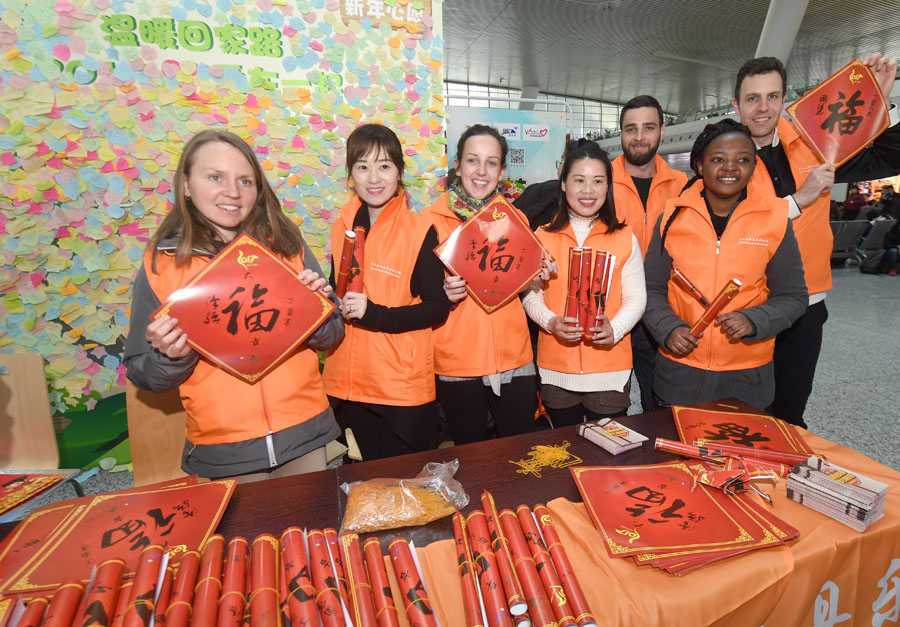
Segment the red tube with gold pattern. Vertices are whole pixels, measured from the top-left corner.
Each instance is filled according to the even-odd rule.
[[[339,593],[344,604],[349,610],[350,606],[350,595],[338,540],[337,530],[333,528],[322,529],[328,544],[329,554],[333,563],[335,573],[338,579],[339,585]]]
[[[355,239],[355,244],[353,252],[353,259],[354,263],[351,269],[348,287],[348,291],[363,293],[363,272],[365,260],[365,245],[366,233],[365,228],[361,226],[354,227]]]
[[[162,547],[158,545],[147,546],[142,552],[130,592],[130,598],[123,617],[123,627],[143,627],[149,623],[150,619],[154,614],[154,599],[162,560],[165,553]]]
[[[166,627],[187,627],[191,619],[193,597],[200,564],[200,555],[198,551],[188,551],[180,560],[173,584],[172,593],[165,614],[165,621]]]
[[[596,620],[590,612],[590,608],[575,574],[565,549],[555,528],[548,510],[544,504],[537,504],[534,508],[534,512],[537,518],[546,543],[566,595],[567,600],[574,614],[574,618],[579,627],[596,627]]]
[[[590,299],[592,256],[592,249],[589,247],[582,247],[581,265],[578,296],[578,325],[584,330],[583,333],[587,334],[587,329],[590,325],[588,320],[590,306],[589,303]]]
[[[173,567],[167,566],[166,571],[161,582],[159,594],[154,609],[154,620],[155,624],[162,625],[166,623],[165,615],[171,599],[174,580],[174,572]]]
[[[474,566],[465,529],[465,520],[460,512],[455,512],[452,518],[453,529],[457,555],[458,569],[463,600],[463,607],[466,627],[483,627],[483,619],[480,604],[479,596],[474,577]]]
[[[131,593],[133,586],[133,581],[127,581],[122,583],[119,589],[116,605],[113,615],[109,623],[110,627],[122,627],[126,610],[131,598]]]
[[[352,266],[353,257],[356,235],[353,231],[347,230],[344,235],[343,245],[337,266],[338,271],[335,283],[335,292],[339,298],[343,298],[348,288]]]
[[[398,613],[392,595],[391,588],[385,567],[380,542],[375,538],[368,538],[364,543],[363,547],[368,575],[372,590],[377,619],[379,627],[399,627]]]
[[[309,561],[303,539],[302,530],[297,527],[290,527],[281,534],[281,550],[283,573],[283,578],[286,582],[288,597],[288,613],[292,624],[303,625],[318,625],[318,609],[316,605],[316,590],[312,582],[309,567]]]
[[[249,547],[246,538],[237,535],[228,542],[225,556],[222,589],[219,601],[217,617],[217,627],[236,627],[242,623],[247,595],[246,582],[249,557]]]
[[[49,603],[48,598],[40,597],[31,600],[27,603],[25,611],[21,616],[16,627],[40,627]]]
[[[477,509],[470,513],[466,520],[466,529],[469,539],[487,617],[491,627],[512,627],[513,622],[503,590],[496,558],[490,547],[490,537],[485,518],[485,513]]]
[[[84,585],[79,582],[75,582],[62,585],[56,589],[49,607],[44,617],[42,626],[47,627],[70,627],[72,624],[82,597],[84,592]]]
[[[742,285],[738,279],[732,278],[722,289],[706,309],[700,318],[690,329],[690,334],[696,338],[711,324],[712,324],[724,308],[738,293]]]
[[[765,460],[791,466],[808,460],[810,455],[783,451],[757,448],[729,443],[722,443],[705,439],[694,439],[694,445],[706,450],[709,456],[728,455],[742,457],[746,459]]]
[[[495,554],[509,609],[513,616],[518,616],[523,614],[527,611],[527,607],[520,583],[517,577],[509,551],[507,541],[498,522],[499,515],[492,494],[486,489],[481,496],[482,506],[491,540],[491,547]]]
[[[250,570],[251,574],[249,601],[251,621],[251,627],[275,627],[281,625],[281,614],[279,606],[278,576],[277,574],[279,562],[278,554],[279,550],[278,540],[271,534],[261,534],[254,539],[251,548]]]
[[[518,519],[547,594],[559,627],[576,627],[576,623],[571,609],[567,601],[564,589],[558,577],[550,555],[543,543],[530,509],[527,505],[520,505],[516,511]]]
[[[355,627],[377,627],[377,622],[371,588],[366,571],[364,559],[358,534],[348,533],[339,537],[339,543],[341,550],[341,555],[350,592],[351,601],[350,614]]]
[[[114,613],[122,576],[125,568],[125,561],[118,559],[112,559],[104,562],[99,565],[94,578],[94,585],[87,597],[84,612],[80,624],[84,627],[99,625],[106,627]]]
[[[672,268],[674,281],[695,298],[699,303],[705,307],[709,306],[710,302],[678,268]]]
[[[569,249],[569,277],[565,316],[578,319],[578,298],[580,290],[580,282],[582,262],[582,249],[579,247],[573,247]]]
[[[507,538],[519,579],[522,584],[528,606],[528,610],[535,627],[543,627],[555,624],[556,620],[545,590],[516,514],[511,509],[503,509],[499,515],[501,526]]]
[[[405,538],[397,538],[389,544],[388,549],[392,565],[403,597],[407,616],[414,627],[437,627],[432,606],[426,594],[420,573],[416,567],[408,542]]]
[[[204,627],[215,625],[217,617],[218,603],[221,593],[222,583],[221,579],[223,566],[225,547],[225,541],[223,535],[215,534],[208,539],[204,546],[193,599],[191,625]]]
[[[323,530],[310,530],[308,534],[309,558],[313,582],[317,591],[316,600],[324,627],[344,627],[345,623],[339,590],[339,584],[334,573],[328,551],[327,542]]]

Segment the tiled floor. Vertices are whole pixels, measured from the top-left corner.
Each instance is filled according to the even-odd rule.
[[[813,392],[804,416],[812,431],[830,440],[856,449],[884,464],[900,470],[900,277],[861,274],[856,266],[834,269],[834,287],[826,301],[829,314]],[[130,472],[111,473],[102,472],[87,480],[83,486],[87,495],[130,487],[134,481]],[[633,383],[631,413],[639,413],[637,385]],[[71,489],[62,489],[53,500],[71,498]]]

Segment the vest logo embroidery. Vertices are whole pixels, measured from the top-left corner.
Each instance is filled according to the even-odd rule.
[[[738,239],[738,244],[742,244],[762,246],[767,247],[769,246],[769,238],[749,237],[742,237]]]
[[[402,272],[386,265],[373,262],[370,262],[369,267],[371,270],[380,272],[388,275],[394,278],[399,278],[402,276]]]

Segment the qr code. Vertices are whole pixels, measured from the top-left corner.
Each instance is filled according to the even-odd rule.
[[[525,165],[525,148],[509,148],[509,161],[511,165]]]

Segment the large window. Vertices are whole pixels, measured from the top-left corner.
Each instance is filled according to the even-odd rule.
[[[540,93],[537,98],[541,100],[566,102],[570,108],[572,117],[573,137],[588,137],[594,139],[602,139],[618,134],[618,120],[621,106],[594,100]],[[499,100],[492,100],[492,98],[517,98],[521,96],[521,90],[509,88],[459,83],[446,82],[443,87],[447,106],[457,106],[514,109],[518,108],[518,103]],[[558,102],[535,103],[534,111],[566,111],[566,107]]]

